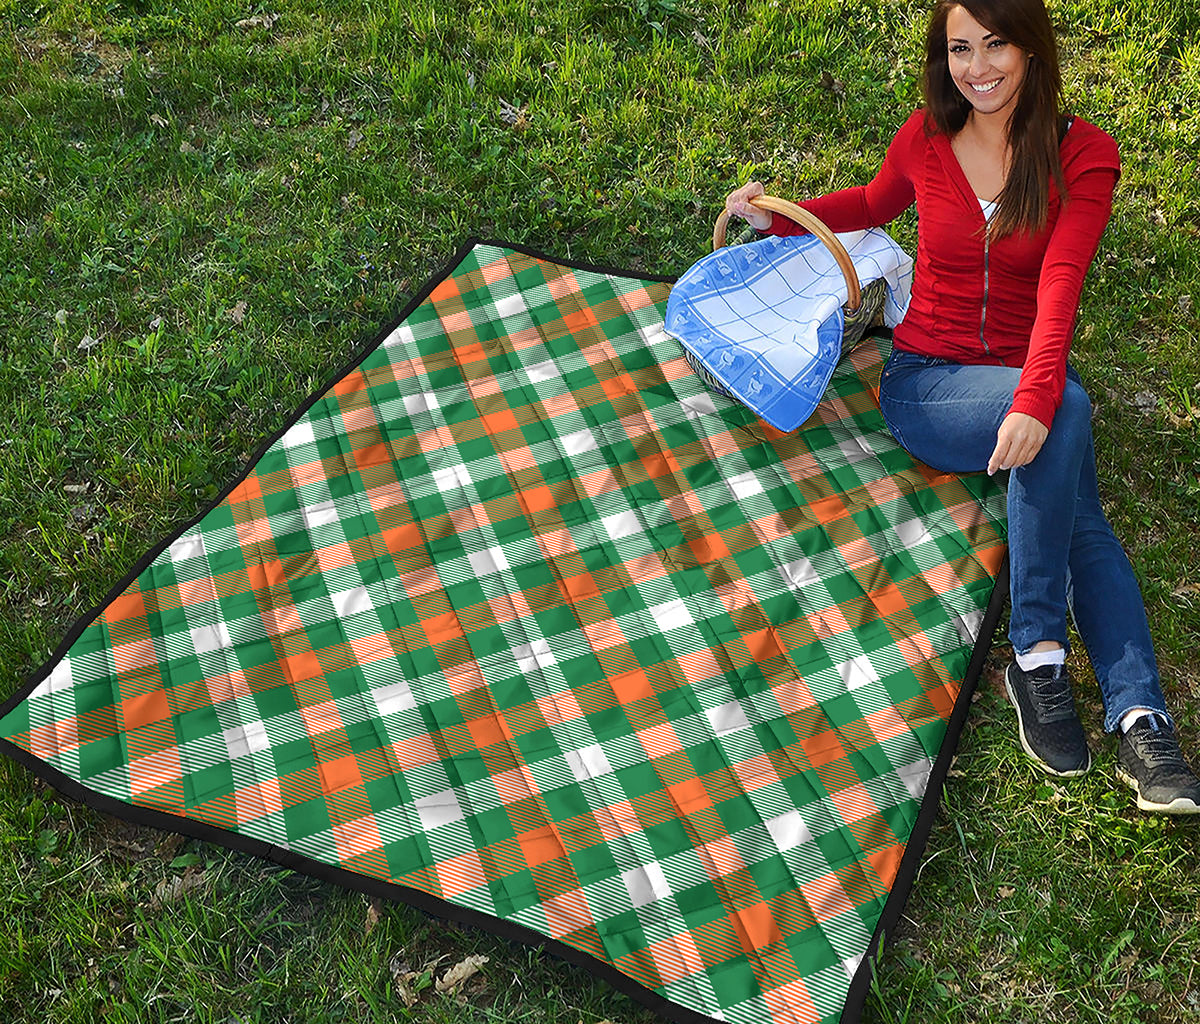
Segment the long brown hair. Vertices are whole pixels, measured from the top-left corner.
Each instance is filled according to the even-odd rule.
[[[1066,203],[1066,188],[1058,149],[1067,122],[1062,112],[1062,88],[1055,34],[1042,0],[939,0],[928,25],[923,88],[927,118],[926,129],[952,136],[962,129],[972,108],[968,99],[960,92],[950,75],[946,28],[949,11],[959,5],[988,30],[1030,55],[1018,97],[1008,123],[1008,139],[1011,150],[1010,170],[987,229],[994,238],[1017,232],[1038,233],[1048,221],[1049,180],[1053,175],[1060,198]]]

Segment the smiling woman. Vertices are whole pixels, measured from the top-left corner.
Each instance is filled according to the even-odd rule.
[[[885,225],[916,202],[919,242],[911,299],[880,384],[880,407],[896,439],[921,461],[950,473],[1011,471],[1007,492],[1012,610],[1009,633],[1016,655],[1006,674],[1006,690],[1016,708],[1021,747],[1044,771],[1062,777],[1083,775],[1093,761],[1076,709],[1066,665],[1069,609],[1090,657],[1103,697],[1106,730],[1120,732],[1117,776],[1136,791],[1139,809],[1174,814],[1200,814],[1200,782],[1180,751],[1162,693],[1145,610],[1134,573],[1099,504],[1089,399],[1068,358],[1083,281],[1108,222],[1121,165],[1115,142],[1105,131],[1065,113],[1054,32],[1042,0],[941,0],[928,23],[923,84],[925,104],[901,126],[874,181],[799,204],[838,232]],[[799,225],[751,205],[763,186],[752,181],[729,194],[727,210],[778,236],[803,233]]]

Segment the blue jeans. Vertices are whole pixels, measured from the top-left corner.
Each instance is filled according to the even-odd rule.
[[[1129,561],[1101,508],[1098,495],[1089,399],[1074,368],[1069,368],[1063,399],[1042,449],[1029,464],[1010,470],[1007,491],[1011,610],[1009,637],[1017,654],[1028,653],[1039,641],[1053,641],[1067,647],[1067,614],[1070,609],[1100,685],[1105,711],[1105,729],[1113,732],[1126,712],[1138,707],[1166,713],[1143,600]],[[880,406],[892,434],[911,455],[942,472],[965,473],[985,470],[1020,376],[1019,367],[970,365],[894,350],[882,371]]]

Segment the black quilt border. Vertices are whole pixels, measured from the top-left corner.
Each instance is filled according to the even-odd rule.
[[[723,1024],[715,1019],[673,1002],[589,954],[526,927],[439,899],[423,891],[362,875],[205,822],[123,802],[87,788],[28,751],[0,737],[0,750],[65,795],[95,810],[129,822],[219,845],[372,897],[404,902],[434,916],[485,931],[514,943],[543,948],[550,954],[580,966],[674,1024]],[[324,383],[304,400],[286,422],[257,448],[234,477],[208,505],[147,551],[98,603],[75,621],[55,651],[0,708],[0,719],[26,699],[49,674],[85,630],[165,549],[213,510],[248,476],[270,447],[332,387],[354,369],[412,314],[478,245],[494,246],[571,269],[660,283],[673,283],[677,278],[552,256],[519,243],[469,237],[390,322],[357,348]],[[882,913],[848,991],[839,1024],[858,1024],[872,982],[874,961],[895,928],[911,890],[940,804],[941,794],[1008,591],[1008,561],[1005,557],[991,594],[954,707],[915,822]]]

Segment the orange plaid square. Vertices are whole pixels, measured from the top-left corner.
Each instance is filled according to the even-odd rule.
[[[469,721],[466,724],[476,746],[482,749],[497,744],[507,742],[511,735],[501,717],[497,714],[492,714],[485,717]]]
[[[319,661],[314,653],[310,651],[306,651],[280,659],[280,664],[287,679],[293,683],[302,682],[322,675],[323,671]]]
[[[482,416],[481,418],[488,433],[494,434],[509,430],[519,429],[519,424],[513,412],[509,409],[505,409]]]
[[[331,390],[334,395],[345,396],[366,389],[366,380],[361,370],[353,370],[338,381]]]
[[[807,738],[801,738],[800,744],[813,767],[818,767],[827,763],[845,756],[845,752],[834,730],[828,730]]]
[[[133,730],[148,724],[165,720],[171,717],[172,713],[165,691],[155,690],[125,700],[121,705],[126,729]]]
[[[530,868],[566,856],[566,852],[553,828],[549,825],[529,831],[518,833],[516,837],[527,864]]]
[[[352,754],[335,760],[318,763],[323,793],[330,794],[355,786],[361,786],[363,782],[362,776],[355,756]]]
[[[257,475],[251,474],[232,489],[226,501],[232,504],[247,502],[262,498],[263,494]]]
[[[896,844],[867,855],[868,859],[883,885],[890,889],[897,873],[905,847],[905,844]]]
[[[701,780],[694,777],[666,788],[669,797],[680,813],[685,816],[712,806],[712,802]]]
[[[103,614],[105,621],[112,623],[138,618],[144,618],[147,613],[143,597],[140,591],[128,591],[115,599],[105,610]]]
[[[629,704],[653,696],[654,692],[651,684],[645,673],[638,668],[609,678],[608,682],[618,701],[623,704]]]
[[[730,919],[745,952],[751,954],[771,944],[782,940],[782,935],[769,905],[765,902],[760,902],[751,906],[731,912]]]

